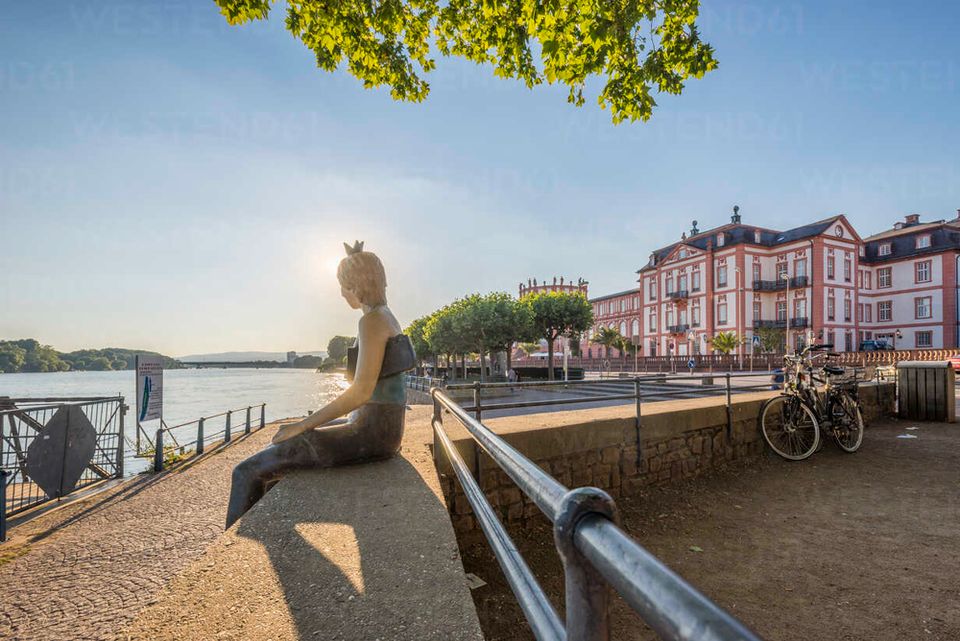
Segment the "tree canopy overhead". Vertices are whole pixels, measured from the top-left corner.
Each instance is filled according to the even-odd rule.
[[[601,108],[609,108],[614,122],[649,118],[656,103],[651,90],[679,95],[687,78],[699,78],[717,66],[712,46],[700,39],[698,27],[699,0],[614,0],[610,2],[575,0],[338,0],[286,0],[286,29],[314,53],[319,68],[332,72],[342,65],[368,88],[388,86],[394,99],[420,102],[430,93],[423,76],[435,68],[434,51],[493,66],[495,76],[520,80],[531,88],[544,82],[564,84],[569,90],[568,102],[582,106],[587,82],[595,78],[604,84],[596,99]],[[266,19],[275,0],[214,0],[230,25]]]

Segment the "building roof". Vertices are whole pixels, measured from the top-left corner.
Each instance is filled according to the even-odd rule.
[[[633,288],[631,289],[615,293],[588,299],[588,302],[592,303],[601,301],[622,296],[636,294],[639,292],[639,288]]]
[[[829,218],[781,232],[742,223],[730,223],[701,233],[653,252],[652,260],[636,273],[640,273],[656,267],[680,245],[685,245],[702,250],[713,244],[718,233],[726,234],[724,247],[744,243],[757,244],[768,247],[772,247],[820,235],[843,216],[836,215]],[[760,231],[760,242],[756,243],[755,232]]]
[[[865,264],[878,264],[950,250],[960,250],[960,228],[956,221],[947,222],[939,221],[932,223],[925,223],[909,225],[877,234],[865,240],[864,254],[859,261]],[[923,234],[929,234],[931,238],[930,246],[922,248],[916,247],[916,237]],[[890,254],[881,256],[879,252],[880,245],[890,244]]]

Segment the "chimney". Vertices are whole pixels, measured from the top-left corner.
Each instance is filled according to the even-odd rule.
[[[737,204],[733,208],[733,214],[731,217],[731,222],[738,225],[741,221],[741,217],[739,213],[740,208]]]
[[[919,224],[919,214],[905,215],[905,226],[910,226]]]

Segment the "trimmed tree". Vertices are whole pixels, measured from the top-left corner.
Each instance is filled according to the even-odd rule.
[[[593,323],[593,310],[585,295],[581,293],[547,291],[528,294],[521,299],[521,303],[529,307],[533,325],[538,337],[546,340],[548,347],[548,380],[555,380],[553,359],[556,339],[561,336],[575,336],[587,330]]]
[[[728,355],[743,343],[743,339],[734,332],[721,332],[712,337],[710,341],[711,347],[717,352],[724,355]]]

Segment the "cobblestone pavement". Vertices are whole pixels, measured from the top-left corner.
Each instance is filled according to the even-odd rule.
[[[117,638],[121,629],[154,600],[163,586],[191,561],[199,557],[223,531],[232,466],[266,445],[276,428],[276,423],[196,462],[162,475],[143,475],[130,482],[39,517],[11,530],[10,540],[0,548],[0,638],[27,641],[107,640]]]

